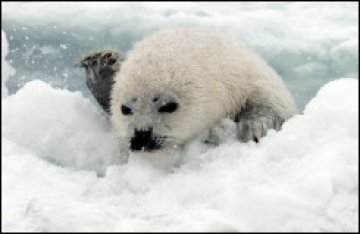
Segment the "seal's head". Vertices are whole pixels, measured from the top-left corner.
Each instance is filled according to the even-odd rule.
[[[139,92],[134,92],[134,93],[122,95],[121,101],[116,105],[118,114],[113,113],[114,118],[116,118],[115,123],[118,126],[120,134],[123,135],[123,139],[127,142],[130,150],[136,152],[154,152],[163,150],[169,147],[176,147],[178,142],[175,132],[179,126],[177,126],[177,119],[181,118],[183,106],[178,96],[158,92],[154,92],[154,94]]]
[[[155,84],[149,80],[137,81],[123,77],[119,77],[123,82],[119,82],[113,92],[112,99],[112,121],[116,127],[119,133],[121,138],[131,151],[135,152],[158,153],[162,153],[170,149],[176,148],[186,140],[197,132],[199,127],[202,128],[203,122],[195,120],[200,119],[198,113],[198,107],[192,104],[191,95],[189,91],[183,90],[177,83],[175,86],[168,83]],[[198,115],[196,119],[193,115]]]
[[[221,74],[218,68],[219,60],[210,56],[203,44],[198,45],[194,40],[189,40],[187,33],[179,37],[174,34],[169,35],[165,32],[153,35],[136,44],[132,50],[128,52],[127,59],[121,64],[121,70],[117,73],[111,95],[111,115],[112,121],[118,132],[121,140],[134,152],[147,152],[152,154],[164,152],[182,145],[187,141],[209,129],[226,115],[227,105],[223,105],[225,99],[229,97],[228,93],[223,91],[225,86],[221,81]]]

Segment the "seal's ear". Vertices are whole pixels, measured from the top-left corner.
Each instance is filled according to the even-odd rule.
[[[116,73],[120,71],[122,61],[125,61],[125,56],[120,52],[114,50],[108,49],[101,50],[89,53],[79,58],[75,64],[76,67],[80,67],[85,68],[86,74],[86,83],[95,98],[105,111],[109,113],[110,103],[110,95],[112,87]]]

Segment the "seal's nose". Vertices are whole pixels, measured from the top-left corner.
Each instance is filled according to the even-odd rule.
[[[152,133],[152,128],[147,128],[149,129],[139,129],[141,130],[135,129],[135,137],[142,138],[147,139],[145,138],[150,138]]]
[[[152,137],[152,128],[147,128],[149,129],[139,129],[141,130],[135,129],[134,135],[135,136],[131,138],[130,145],[130,149],[134,151],[136,151],[149,148],[149,149],[154,148],[154,143]]]

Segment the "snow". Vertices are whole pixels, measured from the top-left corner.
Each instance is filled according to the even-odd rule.
[[[258,143],[240,143],[235,138],[233,122],[225,120],[218,126],[218,132],[225,140],[217,147],[210,147],[201,143],[201,139],[193,139],[182,153],[176,152],[159,159],[130,156],[128,163],[120,163],[116,153],[117,145],[107,119],[86,99],[79,93],[54,88],[42,81],[35,80],[28,83],[16,93],[2,100],[3,123],[2,142],[2,164],[3,214],[2,227],[4,231],[224,231],[357,231],[358,224],[358,80],[348,78],[331,82],[323,87],[305,109],[303,115],[297,115],[284,124],[282,131],[276,132],[272,130]],[[163,163],[173,158],[177,163]]]
[[[357,74],[358,70],[358,3],[207,3],[71,3],[2,3],[2,144],[2,231],[264,231],[310,231],[311,232],[358,231],[358,183],[359,95]],[[78,54],[109,44],[115,44],[125,51],[137,40],[156,29],[177,24],[202,25],[241,36],[276,68],[285,80],[304,110],[286,122],[280,132],[271,131],[257,143],[240,143],[235,136],[235,124],[226,118],[217,126],[216,133],[223,140],[219,146],[203,145],[201,136],[189,142],[184,150],[155,158],[145,158],[131,154],[127,163],[119,156],[116,135],[109,121],[86,90],[83,72],[71,67]]]
[[[35,152],[42,157],[56,164],[67,166],[71,166],[78,169],[84,168],[91,169],[95,169],[101,173],[108,161],[112,160],[111,156],[113,152],[110,146],[114,145],[115,139],[114,134],[110,131],[112,127],[107,121],[106,117],[100,113],[90,101],[86,99],[78,92],[71,92],[67,90],[58,90],[39,80],[35,80],[28,83],[14,95],[8,97],[3,103],[2,107],[4,124],[2,132],[8,138],[29,149]],[[102,145],[101,149],[97,145]]]

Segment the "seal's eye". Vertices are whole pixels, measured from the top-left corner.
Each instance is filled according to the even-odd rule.
[[[158,110],[160,113],[171,113],[176,111],[178,107],[178,103],[174,102],[170,102],[160,107]]]
[[[121,105],[121,110],[123,115],[132,115],[133,114],[131,108],[125,105]]]

